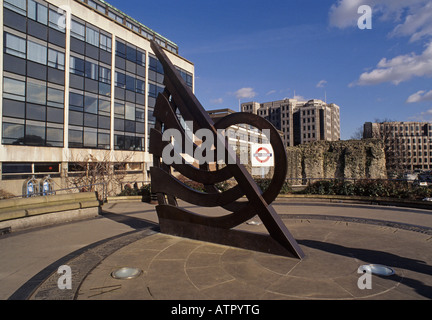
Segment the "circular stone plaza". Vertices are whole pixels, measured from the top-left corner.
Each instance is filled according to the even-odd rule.
[[[432,293],[432,210],[380,205],[352,201],[294,198],[280,197],[272,205],[307,256],[302,260],[178,237],[160,233],[154,205],[137,201],[118,201],[105,203],[98,218],[72,222],[14,232],[0,236],[1,256],[0,262],[1,280],[0,298],[6,300],[254,300],[431,300]],[[266,233],[266,228],[256,216],[239,227],[244,230]],[[393,274],[381,275],[364,271],[364,265],[386,266]],[[184,203],[186,209],[208,215],[220,214],[219,209],[199,208]],[[135,275],[123,280],[112,275],[127,272],[126,268],[134,268]],[[70,273],[58,273],[61,266],[68,266]],[[61,287],[69,282],[71,287]]]

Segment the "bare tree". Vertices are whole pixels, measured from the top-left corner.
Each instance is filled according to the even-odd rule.
[[[98,154],[98,157],[92,154],[89,154],[82,156],[70,160],[69,169],[66,178],[66,182],[67,186],[77,188],[81,191],[96,191],[100,199],[104,196],[111,196],[116,194],[119,190],[127,173],[127,164],[133,156],[133,153],[127,153],[127,155],[122,155],[120,159],[115,158],[109,150]]]

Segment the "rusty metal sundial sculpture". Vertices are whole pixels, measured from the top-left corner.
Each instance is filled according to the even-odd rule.
[[[152,192],[157,194],[158,203],[156,207],[161,232],[178,236],[275,254],[303,258],[304,253],[277,214],[271,205],[277,196],[285,180],[287,168],[287,156],[281,139],[276,129],[266,120],[256,115],[247,113],[236,113],[228,115],[214,123],[166,55],[156,42],[152,41],[151,48],[164,68],[164,91],[158,95],[154,111],[156,122],[150,133],[150,151],[153,155],[153,166],[150,171]],[[238,124],[249,124],[261,130],[266,129],[270,131],[270,140],[274,151],[275,165],[273,177],[266,191],[262,192],[226,141],[220,130]],[[223,152],[225,166],[219,169],[211,170],[204,164],[197,167],[186,161],[166,163],[162,157],[165,147],[172,142],[163,140],[163,133],[169,129],[174,129],[181,133],[183,141],[189,138],[178,118],[177,113],[185,120],[193,124],[193,131],[204,129],[210,130],[214,136],[215,145],[225,148]],[[194,205],[205,207],[221,207],[231,213],[221,216],[208,216],[195,213],[179,207],[177,198]],[[251,233],[234,228],[254,217],[259,216],[269,234]],[[172,168],[188,179],[203,184],[206,192],[196,191],[186,186],[172,174]],[[234,177],[237,185],[223,192],[219,191],[215,185]],[[184,153],[188,150],[180,150]]]

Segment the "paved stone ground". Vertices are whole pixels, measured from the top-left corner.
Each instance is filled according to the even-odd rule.
[[[281,213],[283,220],[306,254],[306,259],[300,260],[161,234],[155,228],[149,227],[132,232],[95,247],[67,262],[71,266],[74,276],[73,283],[77,284],[73,290],[58,290],[57,285],[58,274],[53,274],[32,294],[31,299],[124,300],[242,300],[325,299],[338,300],[369,299],[426,300],[432,298],[432,234],[429,229],[421,230],[400,227],[396,224],[378,223],[367,223],[366,219],[358,220],[352,218],[343,220],[335,218],[329,220],[327,215],[304,215],[304,219]],[[372,289],[358,289],[358,280],[363,274],[358,273],[359,266],[370,263],[386,265],[394,269],[395,275],[387,277],[372,275]],[[110,273],[124,266],[139,268],[144,272],[136,279],[124,280],[114,279]],[[253,218],[259,224],[242,224],[241,229],[259,232],[267,232],[258,218]],[[120,212],[123,205],[118,204],[115,209]]]

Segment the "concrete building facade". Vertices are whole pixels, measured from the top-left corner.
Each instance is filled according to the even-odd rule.
[[[0,118],[1,122],[0,139],[1,187],[16,195],[21,195],[23,183],[28,177],[42,178],[49,174],[58,190],[63,187],[65,178],[81,169],[76,164],[90,157],[95,161],[106,159],[114,164],[113,171],[117,168],[116,163],[126,163],[122,170],[127,172],[131,180],[148,180],[148,170],[152,163],[152,158],[148,151],[149,130],[155,124],[152,114],[158,92],[163,90],[163,68],[150,49],[150,40],[154,40],[160,44],[192,90],[194,86],[194,64],[177,54],[179,46],[102,0],[0,0],[1,32],[0,76],[2,83],[0,87]]]
[[[287,147],[321,140],[328,141],[335,141],[340,140],[340,109],[338,105],[334,104],[328,104],[320,100],[315,99],[307,101],[300,101],[296,99],[285,99],[265,103],[251,102],[241,103],[241,111],[246,112],[253,113],[263,117],[272,123],[278,130],[282,131],[284,143]]]
[[[432,123],[424,122],[384,122],[378,123],[366,122],[364,125],[363,138],[377,138],[383,140],[384,144],[388,171],[403,171],[428,170],[432,169]]]

